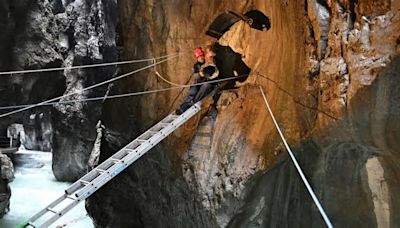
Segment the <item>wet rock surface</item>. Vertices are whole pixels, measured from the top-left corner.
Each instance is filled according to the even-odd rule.
[[[399,133],[397,124],[400,117],[398,110],[399,71],[400,59],[396,58],[386,69],[382,71],[371,87],[360,90],[349,105],[353,108],[346,113],[345,119],[330,127],[328,132],[318,133],[324,137],[314,137],[302,143],[296,151],[296,155],[306,174],[311,180],[312,184],[334,225],[340,227],[364,226],[369,227],[396,227],[400,222],[397,216],[399,191],[398,182],[399,171],[396,167],[400,157],[398,146]],[[250,190],[246,194],[245,205],[228,226],[235,227],[275,227],[279,226],[292,227],[323,227],[323,222],[299,178],[297,173],[289,160],[285,160],[266,172],[257,175],[247,183]],[[378,123],[383,120],[386,124]],[[387,125],[389,120],[394,121]]]
[[[10,204],[10,210],[0,221],[0,227],[18,227],[40,210],[44,208],[53,201],[59,197],[70,184],[67,182],[60,182],[55,179],[53,174],[51,165],[52,159],[52,154],[47,152],[20,150],[12,156],[15,172],[15,180],[9,184],[11,188],[12,192]],[[93,224],[87,215],[83,204],[78,204],[74,209],[52,224],[49,228],[64,227],[83,227],[92,228]]]
[[[98,1],[90,2],[80,1],[74,1],[65,6],[65,12],[58,15],[62,21],[66,22],[64,29],[65,39],[68,39],[65,61],[67,65],[79,65],[102,62],[112,62],[118,59],[115,42],[116,1]],[[75,180],[82,176],[86,171],[86,165],[96,137],[96,125],[101,113],[101,103],[77,103],[79,102],[65,105],[57,105],[52,111],[52,118],[54,127],[53,148],[53,170],[55,175],[58,180]],[[83,99],[89,97],[104,96],[107,90],[107,86],[100,87],[86,92],[78,92],[84,88],[112,77],[116,69],[112,67],[101,68],[88,70],[66,70],[66,87],[65,94],[72,93],[76,93],[60,100],[65,101],[76,99]]]
[[[1,46],[0,69],[3,71],[12,70],[60,67],[115,61],[118,57],[115,41],[116,1],[61,1],[57,0],[47,1],[10,1],[4,0],[0,1],[1,19],[0,25],[3,32],[0,37],[3,42]],[[96,135],[96,124],[101,114],[101,102],[92,102],[88,103],[76,102],[72,103],[37,108],[4,118],[0,127],[5,128],[16,121],[25,125],[26,140],[24,146],[28,149],[52,150],[54,154],[53,169],[56,179],[73,181],[85,173],[87,163]],[[97,96],[103,96],[107,90],[107,86],[100,87],[86,92],[80,92],[81,89],[112,77],[115,71],[115,66],[91,69],[67,70],[42,73],[5,75],[1,78],[5,81],[0,86],[1,106],[36,103],[65,94],[74,93],[74,95],[62,98],[63,102]],[[5,113],[10,110],[1,110]]]
[[[7,155],[0,153],[0,218],[2,218],[10,209],[10,204],[11,190],[9,184],[10,181],[11,183],[14,179],[14,169],[13,164],[11,160]]]
[[[379,75],[389,74],[396,75],[392,62],[398,53],[396,44],[399,22],[398,3],[381,0],[377,7],[368,7],[368,1],[359,1],[358,6],[352,1],[309,1],[302,3],[294,1],[220,1],[216,4],[184,2],[120,1],[119,7],[124,55],[130,57],[155,56],[191,49],[207,42],[203,32],[216,16],[227,8],[242,12],[257,8],[271,19],[271,28],[267,33],[253,30],[243,22],[236,23],[219,41],[220,45],[227,46],[241,55],[244,62],[253,72],[237,91],[223,93],[218,103],[218,113],[216,117],[205,112],[191,120],[160,145],[117,178],[114,185],[110,184],[92,197],[86,204],[98,227],[107,227],[124,224],[136,227],[162,227],[157,220],[176,226],[215,227],[321,227],[323,222],[293,167],[284,155],[285,151],[268,116],[256,85],[262,85],[266,91],[274,112],[290,143],[296,149],[299,160],[333,222],[339,226],[394,226],[399,223],[393,216],[397,210],[396,196],[399,192],[396,188],[397,169],[387,156],[394,153],[375,143],[376,134],[368,128],[387,125],[384,120],[393,119],[391,110],[366,112],[368,105],[360,100],[368,90],[369,98],[379,104],[384,104],[377,94],[376,88],[386,91],[397,91],[383,85]],[[183,96],[177,90],[165,94],[157,94],[105,104],[104,110],[117,110],[118,116],[109,111],[104,111],[103,120],[106,130],[100,161],[166,115]],[[113,93],[169,86],[154,78],[151,71],[137,77],[116,84]],[[182,83],[186,82],[192,59],[185,56],[157,68],[161,73],[172,81]],[[183,225],[177,221],[185,220],[189,215],[193,221]],[[347,213],[342,205],[348,205],[355,213]],[[187,202],[182,199],[190,199],[192,211],[188,211]],[[382,100],[397,96],[392,92]],[[392,136],[384,136],[380,141],[387,141]],[[392,38],[379,41],[389,33]],[[368,114],[380,116],[369,120]],[[126,195],[126,186],[133,190]],[[386,68],[393,73],[381,73]],[[121,201],[128,202],[125,207],[120,205]],[[379,127],[381,133],[390,131]],[[135,218],[128,218],[128,210]],[[383,188],[376,183],[384,181]],[[180,214],[176,214],[178,208],[182,209]],[[354,214],[363,215],[354,219]],[[152,210],[159,211],[156,216]]]
[[[235,52],[251,70],[249,77],[237,84],[238,90],[223,92],[217,104],[217,112],[210,113],[207,108],[88,200],[86,205],[97,227],[166,227],[244,227],[321,227],[323,223],[294,169],[285,156],[285,152],[266,110],[258,86],[264,87],[276,117],[334,224],[338,226],[398,226],[399,199],[398,137],[398,63],[400,27],[399,2],[394,0],[274,1],[167,1],[118,1],[119,23],[116,27],[116,1],[4,1],[0,2],[0,28],[5,32],[0,35],[1,45],[0,70],[63,66],[113,61],[117,58],[115,29],[119,31],[118,41],[123,59],[139,59],[181,52],[181,56],[155,68],[172,82],[183,84],[188,80],[193,60],[189,53],[191,49],[211,41],[204,34],[213,19],[228,9],[243,13],[256,8],[271,19],[271,29],[263,32],[252,29],[244,22],[238,22],[218,41],[221,46]],[[53,129],[50,143],[54,153],[53,170],[59,180],[73,180],[85,173],[90,156],[90,166],[105,159],[176,108],[187,91],[172,90],[167,92],[104,102],[102,109],[100,104],[78,103],[64,104],[49,108],[43,108],[2,119],[0,127],[5,129],[11,123],[20,122],[32,127],[28,131],[32,147],[45,141],[47,129]],[[82,88],[111,77],[115,69],[111,67],[97,70],[66,70],[62,72],[35,74],[27,78],[22,75],[7,76],[0,87],[1,106],[36,102],[62,94],[78,92],[62,101],[105,95],[107,88],[81,93]],[[160,80],[150,70],[117,82],[110,89],[110,95],[171,86]],[[41,113],[46,114],[41,121],[46,127],[28,121],[30,116],[40,117]],[[223,66],[229,77],[236,64],[231,63]],[[96,133],[96,125],[100,117],[105,128]],[[145,65],[138,64],[122,68],[127,72]],[[232,54],[223,57],[226,62],[234,62]],[[342,209],[345,204],[354,214]]]

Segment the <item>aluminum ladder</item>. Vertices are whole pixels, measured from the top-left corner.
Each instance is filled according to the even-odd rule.
[[[48,227],[58,219],[64,215],[79,203],[83,201],[95,192],[129,166],[141,157],[152,148],[201,110],[202,101],[199,101],[181,115],[170,114],[158,123],[124,147],[74,183],[67,189],[66,189],[64,194],[28,220],[22,227],[31,227]]]

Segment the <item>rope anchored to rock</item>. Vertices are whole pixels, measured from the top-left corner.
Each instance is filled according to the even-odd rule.
[[[48,106],[60,104],[69,104],[77,102],[103,101],[105,100],[135,96],[150,94],[169,91],[177,89],[183,89],[188,87],[193,86],[201,85],[211,83],[216,83],[225,81],[234,80],[240,78],[248,76],[246,75],[241,75],[243,76],[238,76],[232,77],[216,80],[210,82],[206,82],[182,85],[171,87],[158,89],[143,91],[129,93],[112,95],[108,95],[97,97],[88,98],[82,99],[75,99],[63,101],[49,102],[44,103],[44,102],[37,104],[30,104],[10,106],[6,106],[0,107],[0,110],[4,110],[20,108],[27,108],[43,106]],[[18,110],[15,111],[22,111],[22,109]]]
[[[140,59],[124,61],[113,62],[105,63],[93,64],[74,66],[59,67],[53,68],[34,69],[30,70],[18,70],[14,71],[0,72],[0,75],[7,75],[20,74],[37,73],[48,72],[66,70],[83,69],[88,68],[92,68],[109,66],[113,66],[129,64],[136,63],[153,61],[165,58],[169,56],[170,55],[159,56],[161,57],[152,58]]]
[[[257,72],[257,76],[258,76],[273,83],[278,89],[292,98],[295,103],[300,105],[305,108],[318,112],[334,120],[340,120],[340,118],[338,118],[327,112],[318,108],[307,105],[300,101],[301,100],[297,97],[296,97],[287,90],[283,88],[274,80],[266,76],[261,74],[262,73]]]
[[[295,167],[301,178],[308,191],[317,207],[326,224],[328,228],[332,228],[333,227],[331,222],[324,210],[317,197],[304,174],[297,160],[287,142],[274,116],[267,99],[265,94],[261,86],[259,86],[260,91],[266,105],[267,109],[280,136],[289,154],[291,159],[295,166]]]
[[[48,103],[52,102],[68,97],[72,95],[79,94],[85,91],[87,91],[112,82],[129,76],[140,72],[150,68],[154,66],[170,60],[179,56],[179,52],[174,54],[168,55],[164,59],[133,71],[127,73],[108,80],[104,81],[82,89],[81,90],[70,93],[54,98],[45,101],[20,109],[2,114],[0,115],[0,119],[1,118],[14,114],[27,110],[31,109],[35,107],[42,106]]]

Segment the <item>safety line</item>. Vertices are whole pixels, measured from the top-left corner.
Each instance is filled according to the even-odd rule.
[[[242,76],[237,76],[206,82],[191,84],[177,86],[173,87],[144,91],[128,93],[124,94],[110,95],[103,96],[101,97],[97,97],[81,99],[67,100],[65,101],[51,102],[39,105],[40,104],[30,104],[22,105],[10,106],[6,106],[0,107],[0,110],[2,110],[20,108],[35,106],[35,107],[42,106],[47,106],[61,104],[66,104],[78,102],[96,101],[109,99],[120,98],[149,94],[153,93],[164,92],[176,89],[183,88],[200,85],[212,83],[216,83],[225,81],[232,80],[248,76],[249,75],[240,75]]]
[[[185,88],[181,88],[181,89],[177,95],[173,100],[170,106],[168,113],[170,113],[174,107],[175,104],[178,99],[182,94]],[[186,82],[185,81],[185,85],[189,83],[193,75],[193,72],[188,78]]]
[[[157,76],[158,77],[164,81],[165,82],[171,85],[176,86],[181,86],[184,84],[178,84],[168,80],[162,76],[161,75],[158,71],[155,71],[155,73]]]
[[[291,158],[291,159],[295,166],[299,174],[305,185],[313,200],[316,205],[328,228],[332,228],[333,227],[331,222],[326,214],[317,197],[309,183],[296,159],[285,138],[273,114],[263,90],[261,86],[259,86],[262,95],[265,102],[267,108],[275,125],[282,140]]]
[[[307,105],[301,102],[301,101],[288,91],[280,86],[277,82],[270,78],[258,72],[256,72],[258,76],[267,80],[273,83],[278,89],[292,98],[296,104],[300,105],[311,110],[317,111],[318,112],[332,119],[336,120],[340,120],[340,118],[338,118],[330,114],[323,110]]]
[[[21,70],[4,72],[0,72],[0,75],[6,75],[31,73],[46,72],[56,71],[65,70],[81,69],[88,68],[102,67],[106,66],[121,65],[135,63],[152,61],[162,59],[167,57],[170,55],[165,55],[159,57],[153,58],[141,59],[125,61],[114,62],[95,64],[84,65],[74,66],[63,67],[49,68],[42,69],[26,70]]]
[[[20,109],[3,114],[0,115],[0,118],[7,116],[27,110],[48,103],[67,97],[76,94],[98,87],[120,79],[145,70],[174,58],[178,57],[181,54],[177,53],[175,54],[170,55],[165,59],[148,65],[144,67],[138,69],[119,76],[99,83],[93,85],[71,93],[67,94],[48,100]]]

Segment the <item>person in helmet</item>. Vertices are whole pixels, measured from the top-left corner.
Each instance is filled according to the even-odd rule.
[[[214,80],[219,76],[219,71],[216,65],[215,54],[216,56],[215,45],[211,44],[207,46],[206,51],[205,61],[206,63],[202,65],[199,74],[203,81],[207,82],[211,82],[206,84],[201,85],[193,101],[195,103],[201,100],[206,96],[214,89],[215,83],[211,83]]]
[[[197,58],[197,61],[194,66],[194,73],[196,78],[195,83],[210,82],[218,77],[219,71],[215,64],[215,51],[214,46],[209,45],[206,49],[206,56],[204,56],[204,53],[201,49],[201,53],[197,47],[194,52],[196,58],[196,54],[203,54],[200,58],[203,62],[199,63],[199,58]],[[188,95],[184,100],[184,101],[176,111],[175,113],[178,115],[182,114],[185,111],[198,101],[199,101],[212,91],[214,87],[213,83],[206,83],[206,84],[191,86]]]
[[[193,74],[198,74],[200,71],[201,67],[205,62],[205,56],[204,52],[201,47],[199,47],[194,49],[194,57],[196,58],[196,62],[193,67]]]
[[[194,49],[194,58],[196,59],[196,63],[194,63],[193,69],[192,76],[195,80],[194,81],[195,84],[203,82],[204,80],[200,75],[201,66],[205,64],[205,55],[203,49],[200,47]],[[193,101],[197,94],[201,86],[202,85],[195,85],[190,87],[188,95],[185,98],[183,102],[180,106],[176,111],[176,114],[180,115],[181,114],[185,111],[191,106]]]

